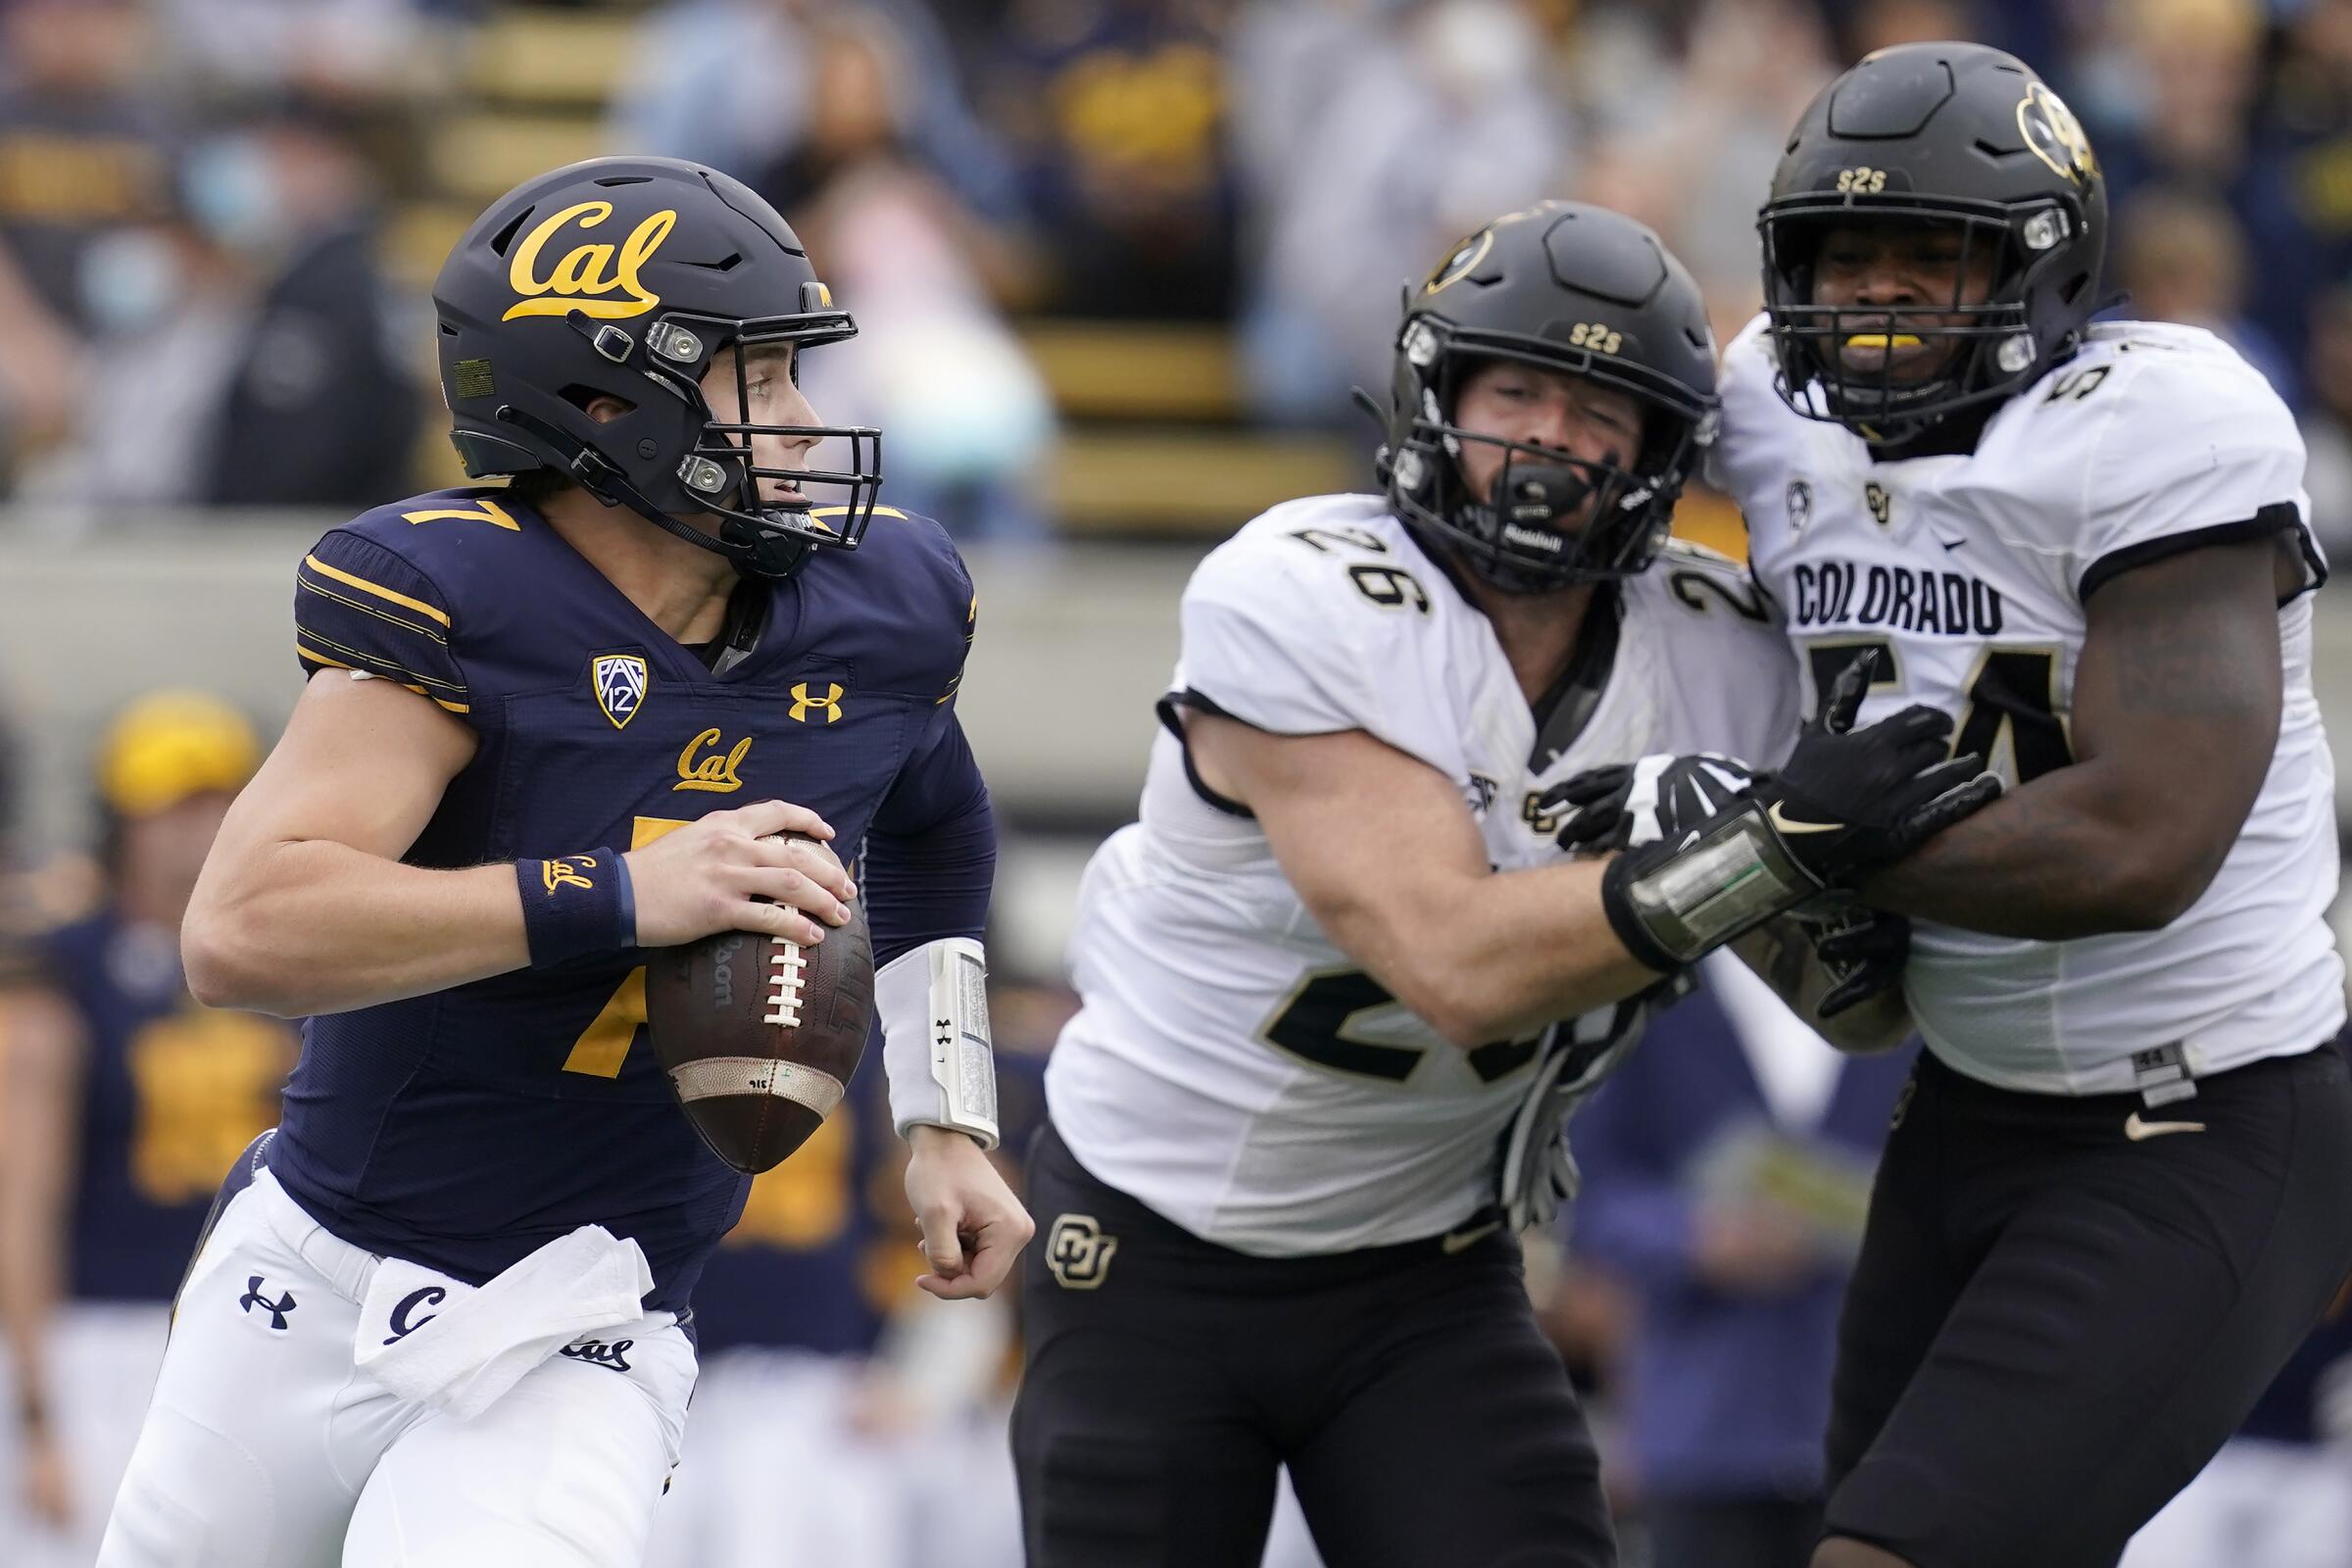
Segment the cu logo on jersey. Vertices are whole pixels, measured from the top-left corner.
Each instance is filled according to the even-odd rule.
[[[599,707],[615,729],[624,729],[641,708],[650,684],[650,675],[646,659],[633,655],[599,655],[592,661],[591,683]]]
[[[1792,541],[1799,536],[1810,521],[1813,504],[1812,490],[1808,482],[1801,478],[1791,480],[1787,488],[1786,500],[1789,536]]]
[[[1064,1213],[1057,1216],[1050,1232],[1046,1250],[1046,1263],[1058,1284],[1068,1290],[1093,1290],[1102,1286],[1119,1239],[1102,1233],[1098,1221],[1091,1215]]]

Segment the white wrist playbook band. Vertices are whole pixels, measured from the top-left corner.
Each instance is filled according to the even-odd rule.
[[[876,1004],[884,1034],[884,1056],[893,1120],[902,1137],[914,1125],[936,1125],[965,1132],[989,1150],[1000,1143],[995,1072],[987,1007],[985,952],[977,940],[958,937],[932,942],[897,957],[876,971]]]

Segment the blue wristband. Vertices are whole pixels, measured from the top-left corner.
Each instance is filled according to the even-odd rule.
[[[601,848],[589,852],[546,859],[520,859],[515,864],[532,968],[542,968],[582,956],[616,952],[636,945],[636,918],[632,887],[624,858],[613,850]]]

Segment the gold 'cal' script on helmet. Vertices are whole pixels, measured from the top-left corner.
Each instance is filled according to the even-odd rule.
[[[544,279],[536,275],[542,249],[555,234],[576,219],[581,229],[593,229],[606,222],[614,211],[609,201],[593,200],[562,209],[531,228],[514,251],[510,264],[510,283],[521,298],[504,313],[502,321],[528,316],[564,316],[574,310],[596,319],[616,319],[644,315],[660,303],[660,297],[645,290],[637,273],[674,227],[678,214],[668,208],[646,217],[615,250],[611,243],[582,244],[568,251]]]

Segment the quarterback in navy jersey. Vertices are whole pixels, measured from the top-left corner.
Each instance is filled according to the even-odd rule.
[[[183,940],[191,987],[208,1003],[310,1018],[278,1130],[239,1162],[179,1297],[173,1341],[100,1559],[106,1565],[636,1564],[678,1443],[695,1370],[688,1298],[704,1260],[742,1210],[748,1182],[700,1142],[643,1042],[646,952],[735,928],[815,945],[861,901],[871,929],[893,1121],[912,1145],[906,1182],[936,1296],[986,1296],[1002,1281],[1030,1225],[984,1153],[997,1138],[975,972],[995,850],[987,794],[954,710],[976,601],[958,557],[936,524],[877,506],[879,434],[822,426],[797,387],[797,354],[855,333],[780,218],[734,179],[668,159],[603,159],[541,175],[493,204],[458,243],[435,285],[444,388],[468,474],[515,479],[394,501],[324,536],[299,565],[294,639],[309,684],[280,744],[231,812],[198,888]],[[953,1011],[968,1053],[948,1071],[932,1059],[930,1016]],[[823,442],[845,450],[845,467],[812,465]]]

